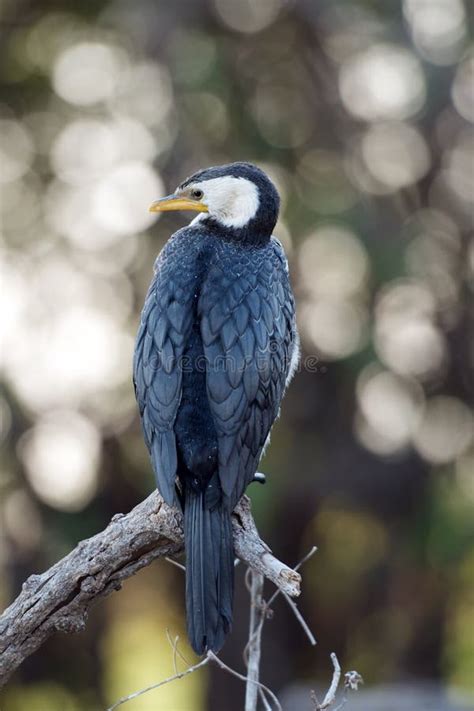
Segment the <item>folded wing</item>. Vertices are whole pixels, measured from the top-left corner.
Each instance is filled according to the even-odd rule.
[[[175,434],[173,429],[182,394],[182,357],[193,322],[193,286],[184,282],[184,272],[175,268],[179,254],[175,254],[178,247],[170,241],[156,262],[155,276],[150,286],[141,317],[134,355],[134,385],[141,416],[145,441],[150,453],[159,491],[169,505],[176,502],[175,483],[177,468],[177,455]]]
[[[239,251],[238,255],[226,248],[209,270],[199,302],[201,330],[207,370],[207,393],[218,437],[220,484],[231,508],[235,506],[253,477],[272,426],[277,416],[297,346],[294,306],[283,248],[274,238],[267,247]]]

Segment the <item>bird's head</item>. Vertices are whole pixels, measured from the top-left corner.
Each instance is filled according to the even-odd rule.
[[[279,203],[279,196],[276,188],[264,172],[253,164],[242,162],[207,168],[196,173],[181,183],[173,194],[154,202],[150,207],[150,211],[157,212],[175,210],[190,210],[199,212],[198,220],[232,238],[253,242],[261,242],[269,239],[278,217]]]

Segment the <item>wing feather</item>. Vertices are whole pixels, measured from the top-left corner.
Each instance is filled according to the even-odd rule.
[[[159,491],[168,505],[176,502],[175,483],[177,468],[177,455],[174,425],[182,394],[182,375],[181,360],[192,325],[195,310],[193,285],[185,282],[190,270],[182,267],[187,257],[186,244],[183,240],[171,238],[155,263],[155,274],[146,299],[137,336],[134,359],[134,386],[141,416],[145,441],[149,450]]]
[[[277,416],[289,373],[292,354],[297,343],[294,306],[283,249],[273,238],[267,247],[251,249],[227,244],[222,248],[209,269],[198,306],[207,371],[207,393],[218,437],[220,484],[231,505],[235,505],[252,479],[271,428]],[[229,275],[234,275],[233,283],[228,283]]]

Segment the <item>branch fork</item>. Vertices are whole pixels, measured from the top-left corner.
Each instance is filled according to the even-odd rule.
[[[160,494],[156,491],[127,514],[116,514],[104,531],[80,543],[65,557],[42,574],[30,576],[24,583],[20,594],[0,617],[0,686],[4,685],[12,674],[26,658],[41,646],[50,635],[57,631],[69,633],[84,630],[89,608],[99,599],[120,588],[122,582],[156,559],[176,556],[183,551],[184,539],[181,513],[165,504]],[[276,558],[259,535],[252,516],[249,498],[244,496],[234,511],[233,520],[235,554],[250,567],[270,580],[287,596],[296,597],[300,592],[301,576]]]

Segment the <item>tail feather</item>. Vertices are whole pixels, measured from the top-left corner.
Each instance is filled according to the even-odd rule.
[[[192,647],[199,654],[203,654],[206,650],[219,651],[223,644],[232,624],[232,615],[234,576],[234,555],[230,512],[219,503],[210,508],[206,492],[196,492],[189,489],[186,491],[184,520],[186,557],[186,601],[187,631]]]

